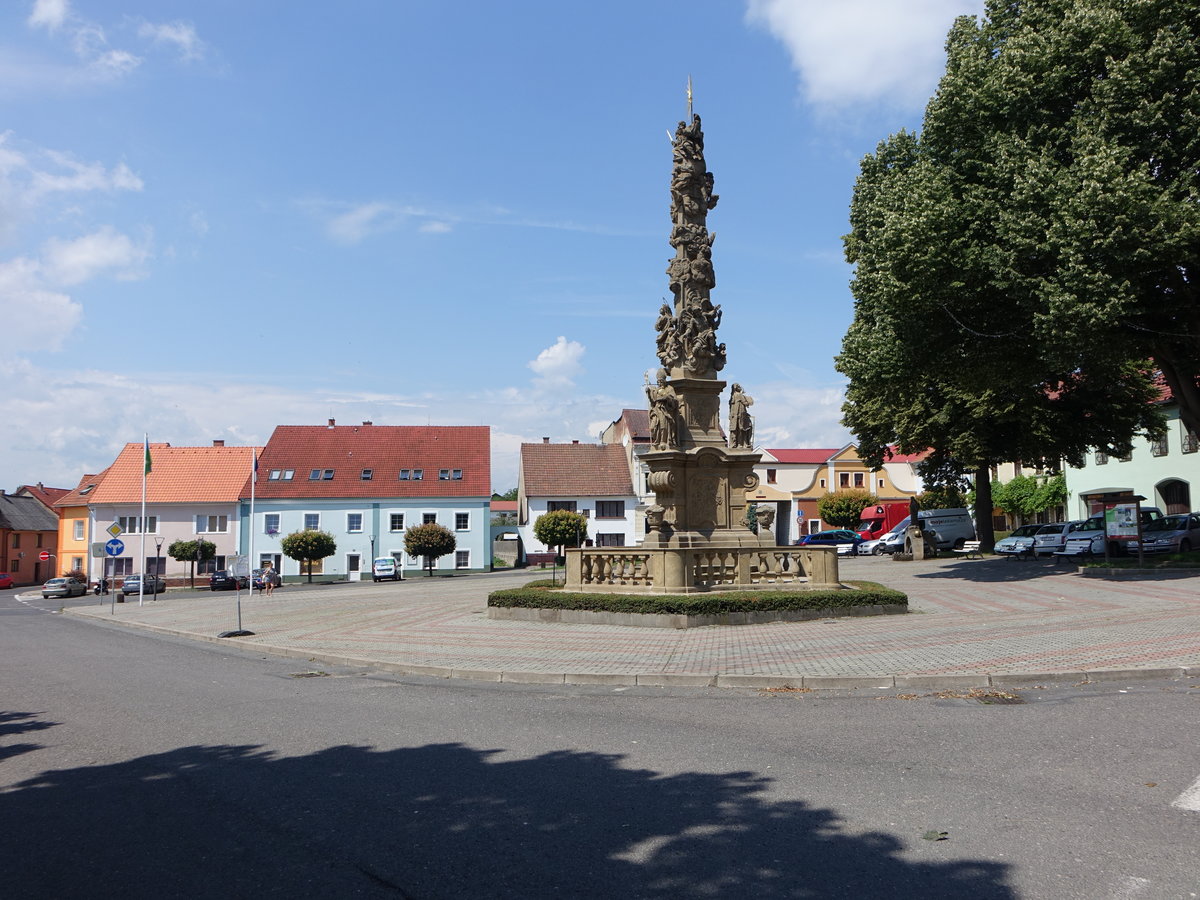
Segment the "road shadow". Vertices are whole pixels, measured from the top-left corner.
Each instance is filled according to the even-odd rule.
[[[58,723],[47,721],[37,718],[40,713],[7,711],[0,711],[0,738],[6,738],[13,735],[20,735],[55,727]],[[40,749],[43,745],[30,743],[0,745],[0,762],[18,755]]]
[[[111,895],[125,897],[343,897],[498,898],[585,897],[658,898],[960,898],[970,900],[1013,898],[1005,863],[954,859],[952,843],[922,844],[918,822],[909,840],[934,861],[912,861],[896,835],[850,832],[833,810],[766,798],[767,779],[750,772],[668,774],[621,767],[621,756],[560,750],[528,759],[446,743],[386,751],[343,745],[296,757],[278,757],[256,746],[193,746],[113,764],[46,772],[0,793],[0,820],[13,824],[20,839],[0,841],[0,864],[7,898]]]
[[[947,579],[983,583],[1009,583],[1033,581],[1050,576],[1074,574],[1078,569],[1074,564],[1064,563],[1056,559],[1016,559],[1000,557],[989,557],[982,559],[964,559],[948,560],[947,564],[936,569],[914,574],[915,579]]]

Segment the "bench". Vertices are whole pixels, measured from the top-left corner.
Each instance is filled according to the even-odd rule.
[[[954,553],[962,554],[964,558],[970,558],[974,556],[979,559],[983,558],[980,548],[981,543],[978,539],[973,541],[964,541],[962,548],[954,548]]]
[[[548,563],[554,565],[557,555],[553,552],[548,552],[544,553],[526,553],[525,560],[527,566],[539,566],[544,569]]]
[[[1069,538],[1062,549],[1054,551],[1052,555],[1060,559],[1069,558],[1089,558],[1093,556],[1093,538]]]

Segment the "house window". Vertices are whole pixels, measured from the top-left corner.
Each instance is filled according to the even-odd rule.
[[[1166,437],[1151,443],[1151,452],[1154,457],[1160,457],[1168,455],[1168,443]]]
[[[166,571],[166,557],[146,557],[146,566],[144,570],[147,574],[161,575],[165,575]]]
[[[822,478],[821,480],[820,478],[820,486],[822,489],[826,488],[826,479]]]
[[[456,568],[468,568],[470,564],[470,550],[455,550],[455,564]]]
[[[362,532],[363,517],[361,513],[348,513],[346,521],[346,530],[350,533],[358,533]]]
[[[138,534],[143,533],[141,530],[141,521],[140,517],[133,516],[127,517],[122,516],[117,518],[117,523],[124,533],[131,534]],[[145,533],[157,533],[157,516],[147,516],[146,521],[147,529]]]
[[[1132,458],[1132,454],[1131,451],[1127,451],[1127,452],[1123,454],[1116,457],[1120,462],[1130,462]]]
[[[1094,455],[1095,465],[1106,465],[1108,461],[1108,457],[1107,453],[1100,451],[1096,451]]]
[[[470,518],[469,513],[460,513],[455,513],[455,529],[459,531],[465,531],[470,529]]]
[[[304,530],[320,530],[320,514],[312,513],[306,513],[303,518],[304,524]]]
[[[423,480],[423,469],[401,469],[399,473],[399,480],[411,480],[416,481]]]
[[[884,488],[885,484],[885,483],[884,479],[880,478],[879,480],[878,478],[878,487],[880,488]]]
[[[209,516],[201,515],[196,515],[196,534],[213,533],[226,533],[228,530],[228,517],[224,515],[213,515]]]
[[[325,480],[333,480],[335,469],[311,469],[309,479],[310,481]]]
[[[840,481],[840,487],[844,488],[848,488],[850,485],[850,473],[840,473],[839,477]]]
[[[72,557],[72,571],[82,571],[84,562],[83,557]]]
[[[411,480],[411,469],[401,469],[398,476],[399,480]]]
[[[272,469],[269,473],[268,480],[274,481],[280,479],[283,470],[277,469]]]
[[[81,520],[75,520],[73,523],[73,539],[76,541],[80,541],[84,539],[84,522]]]
[[[389,530],[393,532],[399,532],[404,530],[405,526],[405,518],[404,514],[391,513],[390,516]]]
[[[323,575],[324,560],[315,560],[301,564],[301,574]]]
[[[373,480],[373,469],[369,468],[365,468],[361,470],[360,479],[363,481],[369,481]]]
[[[463,476],[463,470],[459,469],[451,469],[451,480],[462,480]]]
[[[13,533],[12,538],[12,549],[19,549],[20,545],[20,533]]]
[[[623,533],[598,533],[596,536],[596,545],[602,547],[616,547],[623,546],[625,542]]]
[[[625,514],[625,506],[624,501],[596,501],[596,518],[624,518]]]
[[[10,561],[10,568],[13,573],[20,571],[20,558],[15,558]]]
[[[562,510],[569,511],[576,511],[577,503],[573,500],[552,500],[547,502],[547,511],[558,511]]]
[[[113,558],[110,575],[114,577],[120,577],[127,576],[133,573],[133,561],[131,557],[126,557],[122,558]]]
[[[218,555],[213,558],[208,560],[203,560],[197,563],[196,570],[196,575],[207,575],[211,576],[216,570],[226,569],[226,557],[223,555]]]
[[[1185,434],[1182,441],[1182,453],[1195,453],[1200,445],[1195,434],[1189,430]]]
[[[412,480],[417,481],[423,480],[423,469],[413,469]]]
[[[772,484],[777,483],[777,469],[771,468],[766,469],[767,483]]]
[[[861,488],[865,486],[865,477],[864,473],[854,473],[854,487]]]
[[[450,480],[450,469],[439,469],[439,480],[445,481],[446,480]]]
[[[269,513],[264,515],[264,530],[266,534],[271,535],[278,534],[280,527],[280,514],[276,513]]]
[[[43,534],[39,532],[37,535],[36,547],[41,548],[43,545]]]
[[[423,513],[423,524],[436,524],[437,520],[436,513]]]
[[[292,480],[294,475],[294,469],[284,469],[281,480],[288,481]]]

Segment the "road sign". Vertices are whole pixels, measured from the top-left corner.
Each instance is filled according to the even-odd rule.
[[[113,539],[118,538],[123,532],[123,530],[119,524],[114,521],[104,530],[110,534]]]
[[[93,542],[91,545],[91,557],[103,557],[106,553],[105,548],[105,544],[102,542]]]
[[[44,562],[49,560],[51,555],[48,550],[44,550],[39,553],[39,560]]]
[[[124,551],[124,543],[115,537],[105,544],[105,550],[108,555],[114,557],[118,556]]]

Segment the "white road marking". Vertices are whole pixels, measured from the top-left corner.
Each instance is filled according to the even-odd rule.
[[[1176,798],[1171,804],[1171,806],[1188,811],[1200,812],[1200,776]]]

